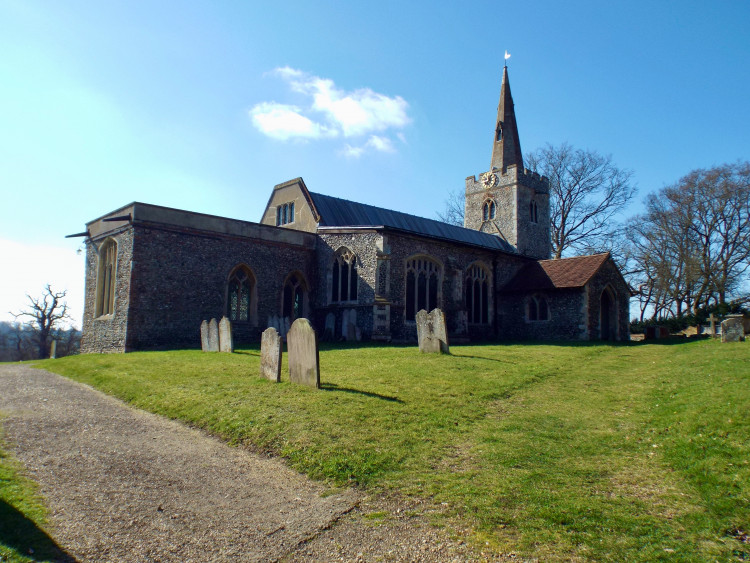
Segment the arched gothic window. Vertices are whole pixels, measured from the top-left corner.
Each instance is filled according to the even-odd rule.
[[[490,290],[489,277],[485,268],[478,264],[474,264],[467,269],[464,286],[465,300],[465,305],[468,316],[468,322],[471,324],[489,324],[489,292]]]
[[[487,200],[483,206],[483,221],[494,220],[496,216],[496,203],[492,200]]]
[[[277,214],[276,225],[279,226],[294,222],[295,218],[295,206],[294,202],[290,202],[277,206]]]
[[[299,272],[294,272],[288,276],[283,288],[282,297],[282,316],[290,318],[292,321],[305,315],[307,286],[303,277]]]
[[[113,239],[109,239],[102,244],[99,250],[99,267],[98,271],[95,315],[96,317],[114,314],[114,308],[117,255],[117,242]]]
[[[442,267],[434,260],[425,256],[418,256],[407,259],[406,266],[405,311],[405,318],[409,321],[415,320],[417,311],[422,310],[430,311],[439,306],[440,286],[442,278]]]
[[[536,295],[529,298],[527,304],[527,319],[530,321],[546,321],[550,319],[549,306],[545,297]]]
[[[255,277],[250,269],[242,265],[235,268],[230,275],[228,279],[227,292],[227,317],[234,322],[240,322],[255,321],[257,305]]]
[[[343,247],[336,252],[332,266],[332,279],[331,302],[333,303],[357,301],[358,279],[356,257],[352,251],[347,248]]]
[[[531,200],[529,204],[530,220],[533,224],[538,222],[538,211],[537,204],[535,200]]]

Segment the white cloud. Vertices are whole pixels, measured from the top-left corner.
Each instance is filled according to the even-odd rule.
[[[396,152],[392,142],[389,138],[374,135],[369,138],[367,142],[360,146],[353,146],[347,143],[341,152],[344,156],[352,158],[358,158],[370,150],[389,153]]]
[[[347,144],[342,153],[348,156],[359,157],[367,148],[384,152],[396,152],[392,141],[383,135],[372,135],[371,133],[403,128],[411,122],[407,112],[409,104],[400,96],[390,97],[367,88],[363,88],[348,92],[337,88],[332,80],[318,77],[290,67],[276,68],[274,73],[288,83],[292,91],[309,96],[310,105],[305,108],[271,102],[258,103],[250,112],[255,127],[264,134],[277,139],[286,140],[294,138],[314,139],[341,135],[351,139],[371,134],[364,146],[357,147]]]
[[[256,105],[249,112],[255,127],[260,131],[270,137],[282,140],[293,138],[308,138],[313,139],[328,135],[333,135],[337,133],[314,122],[300,113],[301,109],[295,106],[281,104],[274,102],[264,102]]]

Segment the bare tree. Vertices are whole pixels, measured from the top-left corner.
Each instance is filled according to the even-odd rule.
[[[464,226],[465,198],[464,192],[461,190],[456,190],[449,193],[447,198],[445,201],[445,209],[441,212],[437,212],[437,216],[440,221],[450,224],[460,226]]]
[[[632,172],[618,168],[612,161],[610,156],[602,156],[596,152],[577,149],[566,143],[559,146],[548,145],[533,152],[527,158],[529,168],[548,178],[550,182],[550,214],[553,257],[558,259],[568,252],[585,253],[610,249],[611,243],[618,238],[611,236],[614,229],[619,227],[613,219],[635,195],[635,188],[631,183]]]
[[[639,287],[642,307],[652,306],[654,316],[680,315],[719,305],[729,305],[731,296],[736,297],[731,303],[738,304],[742,299],[742,285],[750,268],[750,162],[739,162],[691,172],[675,183],[646,198],[646,213],[630,220],[628,228],[631,258]]]
[[[67,304],[63,299],[66,295],[67,291],[54,292],[49,284],[45,288],[43,296],[39,298],[34,298],[27,294],[29,302],[27,309],[18,313],[10,313],[17,319],[24,317],[31,318],[24,324],[33,330],[33,339],[37,347],[38,358],[45,358],[49,352],[49,338],[52,331],[59,322],[69,317],[67,310]]]

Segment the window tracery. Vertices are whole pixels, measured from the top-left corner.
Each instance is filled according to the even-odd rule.
[[[333,303],[357,301],[358,287],[358,277],[356,260],[356,256],[349,248],[343,247],[336,252],[332,266],[332,279],[331,302]]]
[[[489,324],[489,293],[490,287],[489,280],[489,276],[486,269],[479,264],[474,264],[467,269],[464,286],[465,302],[465,306],[470,324]]]
[[[117,248],[117,244],[115,240],[109,239],[102,244],[99,251],[99,270],[97,280],[97,288],[96,317],[114,314],[115,283],[116,279]]]
[[[407,321],[415,320],[417,311],[422,310],[430,311],[439,306],[440,288],[442,277],[442,266],[428,256],[419,256],[408,259],[406,263],[405,310],[405,317]]]
[[[537,204],[535,200],[531,200],[529,204],[530,222],[535,223],[539,222],[538,221],[538,209]]]
[[[307,289],[304,279],[300,273],[296,272],[290,275],[285,282],[282,294],[282,316],[290,318],[292,321],[305,315],[305,300]]]
[[[245,266],[238,266],[233,270],[228,279],[227,292],[227,317],[234,322],[240,322],[255,321],[257,305],[255,295],[255,277],[250,269]]]
[[[532,321],[546,321],[550,319],[550,314],[548,304],[546,298],[542,296],[537,295],[529,297],[527,304],[527,320]]]
[[[492,200],[487,200],[483,205],[483,221],[494,220],[496,216],[496,203]]]

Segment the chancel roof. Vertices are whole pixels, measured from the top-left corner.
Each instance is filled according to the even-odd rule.
[[[415,234],[497,250],[514,253],[512,246],[498,236],[409,214],[312,192],[308,192],[319,217],[319,227],[388,227]]]
[[[531,262],[523,266],[503,289],[503,291],[531,291],[568,288],[579,288],[584,286],[610,257],[610,253],[603,253],[586,256]]]

